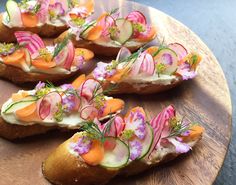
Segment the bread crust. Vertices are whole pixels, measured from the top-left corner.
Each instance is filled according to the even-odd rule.
[[[21,69],[20,68],[5,64],[0,62],[0,77],[11,81],[17,84],[27,83],[28,82],[33,83],[38,83],[38,81],[45,81],[56,82],[63,79],[68,78],[78,73],[77,71],[73,72],[72,72],[69,74],[50,74],[31,72],[26,72]]]
[[[118,46],[116,47],[107,46],[94,43],[94,42],[82,39],[80,40],[76,40],[76,36],[72,35],[71,40],[73,43],[75,47],[80,48],[85,48],[90,50],[94,52],[96,55],[110,57],[115,57],[118,53],[121,47]],[[133,52],[137,50],[141,47],[147,43],[147,42],[140,42],[136,45],[132,47],[126,47],[132,52]],[[55,42],[61,42],[65,37],[68,33],[68,31],[63,32],[58,38],[55,39]],[[152,40],[151,38],[150,41]]]
[[[68,29],[67,25],[59,26],[55,26],[47,24],[37,27],[30,27],[32,28],[26,27],[16,27],[10,28],[5,25],[2,23],[3,17],[3,13],[1,13],[0,16],[0,42],[4,42],[8,43],[11,42],[15,42],[16,40],[14,33],[17,31],[29,31],[33,33],[35,33],[42,37],[53,38],[51,37],[56,37]]]
[[[20,125],[10,124],[6,122],[5,121],[1,116],[0,119],[0,137],[2,137],[9,140],[12,140],[26,137],[36,135],[45,133],[50,130],[56,129],[56,127],[48,127],[41,125],[38,124],[29,126],[24,126]]]

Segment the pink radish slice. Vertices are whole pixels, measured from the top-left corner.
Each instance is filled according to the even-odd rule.
[[[48,10],[50,2],[50,0],[38,0],[38,3],[41,5],[39,11],[37,13],[37,17],[39,18],[40,22],[45,23],[46,23],[48,16]]]
[[[125,124],[123,118],[119,116],[116,116],[114,122],[116,129],[116,137],[117,137],[121,134],[125,127]]]
[[[61,50],[59,54],[55,57],[55,61],[58,66],[59,66],[63,65],[67,58],[69,52],[68,47],[66,47],[62,50]]]
[[[136,60],[133,64],[131,68],[130,74],[131,76],[135,76],[138,75],[139,72],[142,65],[143,61],[145,57],[145,54],[142,53]]]
[[[104,143],[104,149],[107,151],[112,151],[116,146],[116,141],[112,138],[113,139],[107,138]]]
[[[123,60],[128,58],[131,54],[130,50],[128,48],[124,47],[122,47],[119,51],[118,55],[117,56],[116,61],[121,62],[119,61],[123,61]]]
[[[185,57],[188,53],[187,49],[182,45],[179,43],[172,43],[167,46],[174,51],[178,56],[178,59],[181,60]]]
[[[125,18],[128,20],[134,23],[139,23],[145,25],[146,25],[146,19],[144,15],[139,11],[134,11],[130,13],[129,13],[127,17]]]
[[[75,50],[72,42],[70,41],[69,41],[66,47],[67,47],[68,51],[68,54],[66,59],[63,65],[64,68],[68,70],[70,70],[72,64],[74,60],[75,52]]]
[[[50,93],[44,96],[40,102],[39,109],[39,115],[42,120],[47,119],[45,118],[52,119],[54,114],[58,111],[58,103],[59,105],[62,101],[62,98],[60,94],[56,92],[50,92]]]
[[[155,70],[155,65],[154,60],[151,54],[147,53],[146,53],[143,60],[141,67],[141,71],[144,73],[145,73],[149,75],[153,75]]]
[[[95,107],[91,105],[86,105],[88,106],[83,107],[80,112],[80,117],[85,120],[92,120],[98,116],[98,111]]]
[[[105,36],[109,35],[109,28],[115,25],[115,21],[112,16],[108,15],[107,16],[103,16],[105,17],[101,19],[97,24],[97,26],[101,26],[103,28],[102,33],[103,36]]]
[[[27,48],[31,55],[35,55],[34,54],[39,52],[40,49],[45,48],[45,45],[42,39],[36,34],[31,34],[30,32],[24,31],[17,31],[16,33],[15,31],[15,36],[19,44],[20,45],[24,45],[25,48]]]
[[[103,92],[101,85],[99,82],[93,79],[88,79],[82,84],[81,88],[80,95],[88,100],[88,101],[92,99],[95,93],[98,94]],[[97,90],[96,91],[96,92],[93,91]]]

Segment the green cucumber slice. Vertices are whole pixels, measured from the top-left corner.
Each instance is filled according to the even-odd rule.
[[[163,65],[164,67],[164,69],[160,71],[157,71],[161,74],[164,74],[171,75],[176,72],[176,71],[178,67],[178,55],[172,50],[168,48],[162,48],[155,57],[155,61],[158,63],[155,65]]]
[[[111,34],[111,39],[116,41],[123,45],[125,43],[132,37],[133,33],[133,28],[132,24],[129,20],[121,18],[122,19],[117,19],[116,21],[116,25],[118,29],[119,33],[117,35],[113,36]]]
[[[105,152],[104,157],[100,164],[102,166],[108,168],[121,168],[125,166],[128,163],[130,154],[129,152],[129,148],[124,142],[117,138],[112,137],[108,137],[105,139],[114,140],[115,140],[116,145],[114,149],[110,150],[105,150]]]
[[[31,104],[36,101],[37,101],[38,98],[34,96],[29,96],[25,98],[20,101],[14,102],[9,105],[8,106],[3,112],[5,114],[9,114],[15,112],[15,111],[23,108]]]
[[[21,25],[22,22],[21,17],[21,12],[19,7],[18,6],[17,2],[16,2],[13,0],[8,0],[6,4],[6,11],[8,15],[9,19],[8,21],[11,22],[12,27],[13,26],[17,26]]]
[[[153,141],[154,136],[153,134],[153,130],[151,126],[150,127],[150,123],[149,125],[147,122],[146,127],[147,125],[146,130],[147,128],[146,132],[147,130],[146,136],[142,142],[141,141],[142,145],[142,148],[143,146],[142,152],[139,158],[137,159],[141,159],[145,157],[148,153],[151,148]]]

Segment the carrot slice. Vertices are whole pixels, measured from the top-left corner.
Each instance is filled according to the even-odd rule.
[[[13,93],[11,97],[12,101],[15,102],[20,100],[24,98],[29,95],[28,92],[24,91],[21,93]]]
[[[195,125],[191,127],[190,130],[190,134],[187,136],[181,136],[181,137],[185,143],[186,142],[193,141],[200,137],[204,131],[204,128],[199,125]]]
[[[104,111],[103,109],[103,113],[102,117],[106,116],[112,113],[114,113],[120,110],[124,107],[124,101],[120,99],[112,98],[114,99],[110,99],[106,100],[105,107]]]
[[[155,28],[153,27],[152,27],[149,33],[147,34],[149,35],[141,36],[138,38],[136,38],[137,41],[142,42],[147,42],[152,40],[155,36],[157,32]]]
[[[90,50],[83,48],[76,48],[75,51],[75,55],[78,56],[83,56],[85,61],[91,60],[94,56],[94,53]]]
[[[100,26],[94,26],[88,33],[86,39],[89,40],[93,41],[96,40],[101,36],[103,28]]]
[[[81,156],[87,164],[92,165],[98,165],[102,160],[104,156],[104,149],[103,145],[100,141],[96,140],[94,140],[93,139],[91,148],[88,153],[84,154],[81,155]]]
[[[18,49],[20,50],[17,50],[13,53],[12,54],[5,57],[3,57],[3,62],[6,64],[12,64],[12,65],[21,63],[23,61],[21,60],[25,58],[25,51],[22,49]]]
[[[128,73],[129,69],[128,66],[127,68],[119,69],[117,71],[114,75],[106,79],[107,80],[111,82],[111,81],[116,83],[120,81],[125,74]]]
[[[32,65],[37,68],[40,69],[49,69],[55,67],[56,65],[55,61],[49,61],[49,62],[42,58],[38,58],[34,60],[32,60]]]
[[[29,13],[22,13],[21,16],[23,24],[25,27],[36,27],[38,23],[38,18],[35,14]]]
[[[36,102],[33,102],[33,103],[21,109],[16,111],[15,113],[17,118],[22,121],[28,122],[35,121],[39,118],[37,112],[37,106]]]
[[[86,78],[85,74],[83,74],[81,75],[75,79],[72,83],[72,86],[76,89],[78,89],[81,85],[84,81],[85,83]]]
[[[156,46],[152,46],[150,47],[145,51],[148,53],[152,55],[152,56],[157,52],[159,48]],[[154,59],[155,61],[155,56]]]

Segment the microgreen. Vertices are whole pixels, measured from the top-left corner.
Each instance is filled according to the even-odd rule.
[[[65,48],[71,38],[71,36],[73,35],[69,34],[63,39],[63,41],[57,44],[54,50],[53,57],[52,56],[53,60],[64,48],[64,46]]]
[[[57,111],[53,116],[56,121],[59,122],[63,120],[63,114],[64,110],[63,107],[61,103],[59,103],[58,105],[57,103],[58,110]]]

